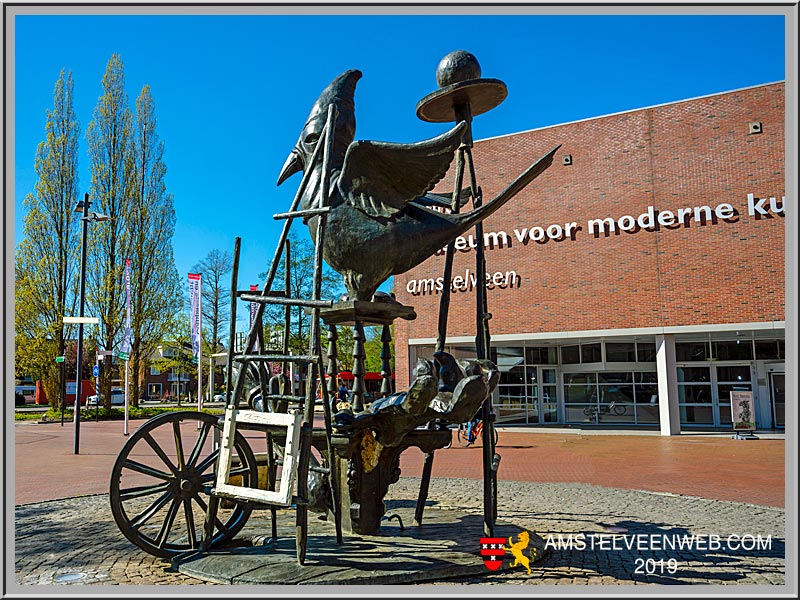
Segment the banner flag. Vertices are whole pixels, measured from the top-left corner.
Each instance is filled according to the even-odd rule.
[[[126,353],[130,353],[132,348],[131,333],[131,308],[130,310],[131,288],[130,284],[131,278],[131,272],[130,274],[131,263],[130,258],[125,258],[125,269],[124,278],[126,293],[126,318],[121,347],[121,352]]]
[[[200,353],[201,327],[201,305],[200,301],[201,285],[201,274],[188,273],[190,296],[191,326],[192,352],[193,357],[197,358]]]

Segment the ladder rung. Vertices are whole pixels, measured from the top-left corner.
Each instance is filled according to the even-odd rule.
[[[306,399],[304,396],[285,395],[279,394],[268,394],[266,397],[267,400],[283,400],[287,401],[291,403],[304,403]]]
[[[324,308],[331,308],[334,304],[332,300],[301,299],[281,297],[270,295],[266,295],[254,294],[251,292],[241,294],[240,297],[244,302],[251,302],[273,304],[278,304],[294,306],[300,306]]]
[[[330,213],[330,207],[323,207],[321,208],[316,208],[282,213],[274,214],[272,219],[278,220],[299,217],[307,217]]]
[[[256,361],[279,362],[312,363],[318,361],[320,357],[313,355],[288,355],[274,354],[254,355],[243,355],[235,356],[233,360],[240,362],[252,362]]]

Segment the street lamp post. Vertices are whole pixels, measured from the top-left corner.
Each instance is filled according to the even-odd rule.
[[[87,247],[87,227],[89,221],[107,221],[112,217],[94,212],[89,216],[89,208],[91,204],[88,193],[86,193],[83,200],[76,205],[74,212],[82,212],[82,218],[81,270],[79,294],[79,318],[84,319],[85,287]],[[82,361],[83,339],[83,321],[79,321],[76,367],[76,391],[74,409],[75,434],[74,443],[74,454],[79,454],[80,414],[80,403],[82,388]],[[98,404],[99,402],[99,389],[98,391]]]

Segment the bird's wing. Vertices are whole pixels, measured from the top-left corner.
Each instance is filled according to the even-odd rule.
[[[404,144],[369,141],[355,141],[348,147],[338,185],[341,192],[346,201],[371,216],[389,218],[404,208],[406,204],[430,191],[446,174],[467,124],[462,121],[451,130],[437,137],[412,144]]]
[[[416,203],[423,206],[438,208],[452,209],[452,195],[447,195],[429,192],[413,201]],[[471,196],[471,191],[469,187],[461,190],[459,197],[459,206],[462,207],[467,203]]]

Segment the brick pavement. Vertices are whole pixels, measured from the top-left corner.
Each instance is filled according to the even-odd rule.
[[[436,585],[531,584],[548,586],[683,584],[766,585],[770,591],[784,591],[783,440],[762,440],[758,443],[700,436],[683,437],[584,435],[560,432],[540,433],[500,432],[501,474],[498,518],[545,537],[549,534],[608,534],[621,528],[623,534],[713,534],[725,539],[729,534],[771,536],[771,548],[756,552],[692,549],[660,551],[554,549],[528,576],[521,570],[445,582]],[[111,516],[106,489],[111,466],[125,438],[120,435],[122,423],[82,424],[82,455],[72,456],[71,426],[25,425],[17,426],[17,505],[15,511],[15,582],[24,593],[42,594],[71,585],[123,585],[142,592],[164,586],[212,585],[170,570],[169,564],[139,550],[121,535]],[[454,447],[437,455],[428,501],[438,506],[482,514],[482,481],[474,466],[481,449]],[[403,477],[389,489],[387,508],[416,499],[421,453],[408,453],[402,458]],[[768,485],[757,479],[757,485],[732,486],[732,493],[750,502],[732,501],[720,492],[729,476],[743,471],[750,475],[758,471],[772,478]],[[676,559],[677,573],[636,574],[636,559]],[[55,499],[19,501],[31,484]],[[28,475],[22,467],[33,455],[41,468]],[[672,491],[645,488],[649,475],[660,485],[672,485]],[[760,486],[773,490],[764,496],[753,492]],[[513,477],[529,477],[535,481],[512,481]],[[711,482],[695,489],[706,475]],[[510,460],[517,453],[528,459]]]
[[[581,484],[510,482],[500,481],[498,518],[549,539],[549,534],[610,534],[615,531],[627,535],[717,535],[724,541],[731,535],[771,536],[769,549],[745,552],[724,546],[717,551],[694,547],[680,550],[603,549],[598,541],[596,549],[551,549],[550,555],[535,565],[530,577],[522,569],[456,580],[443,580],[435,585],[621,585],[762,585],[779,592],[784,583],[785,553],[784,509],[632,490],[621,490]],[[93,585],[151,586],[214,585],[171,571],[169,563],[146,554],[128,542],[117,529],[110,513],[107,496],[103,494],[16,506],[16,583],[29,592],[46,593],[40,586]],[[439,508],[481,513],[482,481],[476,480],[433,479],[428,501]],[[415,500],[420,480],[403,476],[387,495],[387,509]],[[636,574],[637,559],[677,560],[676,573]]]

